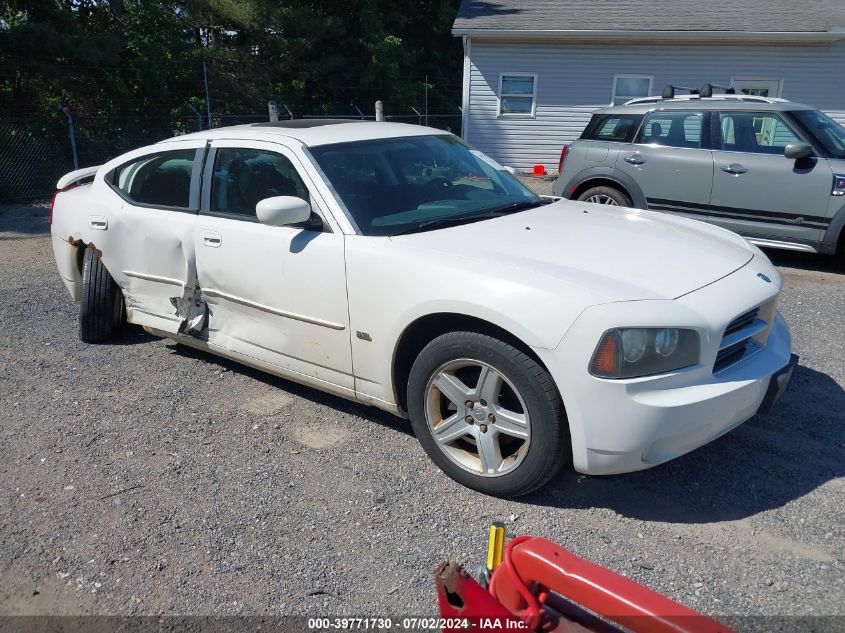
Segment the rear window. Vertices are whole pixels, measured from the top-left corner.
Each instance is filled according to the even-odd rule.
[[[580,137],[583,140],[593,140],[627,142],[631,140],[642,118],[642,115],[626,114],[595,114],[591,119],[589,124]]]
[[[698,148],[702,146],[702,133],[704,116],[702,112],[657,111],[649,115],[644,124],[638,138],[638,143],[653,144],[670,147],[685,148]]]
[[[189,208],[191,177],[197,150],[189,149],[165,152],[145,156],[116,168],[113,173],[111,184],[130,202],[156,207]]]

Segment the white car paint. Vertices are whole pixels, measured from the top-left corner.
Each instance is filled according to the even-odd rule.
[[[302,129],[239,126],[180,137],[128,153],[104,165],[71,173],[58,183],[64,188],[93,175],[93,182],[58,194],[52,226],[53,246],[60,274],[73,298],[79,299],[81,283],[77,247],[92,244],[126,296],[127,319],[153,332],[340,395],[402,415],[393,370],[397,346],[404,331],[419,318],[444,313],[474,317],[502,328],[531,348],[554,377],[568,414],[575,469],[585,473],[615,473],[645,468],[692,450],[751,417],[760,405],[771,376],[787,364],[791,353],[790,335],[784,320],[771,309],[768,342],[760,352],[715,375],[711,369],[726,325],[737,316],[758,305],[773,306],[781,289],[781,275],[760,251],[732,233],[705,223],[650,212],[563,201],[505,217],[398,237],[360,235],[306,148],[341,141],[439,134],[445,132],[400,124],[358,122]],[[108,172],[134,158],[172,148],[202,149],[207,146],[269,149],[289,157],[310,190],[313,206],[331,232],[308,234],[296,227],[276,227],[199,214],[135,207],[118,195],[103,179]],[[702,348],[699,365],[666,374],[626,380],[604,380],[588,374],[588,363],[604,330],[623,327],[691,327],[699,332]],[[201,288],[211,312],[208,341],[177,333],[180,322],[171,300],[189,300]]]

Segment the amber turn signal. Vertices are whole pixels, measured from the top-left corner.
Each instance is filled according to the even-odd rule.
[[[593,356],[590,366],[590,373],[596,376],[605,377],[617,377],[620,373],[620,346],[618,334],[615,330],[610,330],[604,334]]]

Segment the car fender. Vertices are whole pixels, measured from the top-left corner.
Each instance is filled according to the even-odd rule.
[[[843,205],[833,216],[829,225],[825,232],[820,244],[822,251],[831,254],[836,254],[836,249],[839,243],[840,238],[845,230],[845,205]]]
[[[562,280],[544,277],[544,284],[531,283],[532,276],[512,267],[497,264],[492,271],[488,262],[470,257],[464,258],[457,266],[454,258],[435,252],[394,243],[387,239],[355,236],[346,240],[347,281],[353,362],[357,391],[362,400],[375,399],[390,403],[395,402],[392,367],[397,345],[406,329],[418,319],[431,315],[448,313],[481,320],[505,331],[531,348],[554,348],[585,307],[608,299],[604,296]]]
[[[628,175],[617,170],[602,166],[595,166],[583,170],[570,179],[562,189],[555,188],[555,194],[570,199],[570,192],[590,180],[596,179],[609,180],[616,183],[627,192],[635,208],[647,209],[646,196],[635,180]]]

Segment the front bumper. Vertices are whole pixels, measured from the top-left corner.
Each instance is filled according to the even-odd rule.
[[[777,313],[772,323],[766,346],[754,354],[715,374],[712,370],[716,351],[726,324],[743,311],[742,307],[762,304],[776,296],[779,288],[756,283],[748,284],[749,274],[741,270],[715,284],[673,301],[649,301],[609,304],[588,310],[567,333],[557,350],[538,352],[558,384],[568,416],[575,470],[587,474],[614,474],[645,469],[678,457],[725,434],[757,413],[766,398],[773,377],[789,366],[792,358],[790,332],[782,316]],[[702,356],[699,365],[667,374],[626,380],[609,380],[593,377],[586,371],[590,356],[602,332],[609,328],[628,326],[659,327],[668,325],[698,329],[702,343]]]

